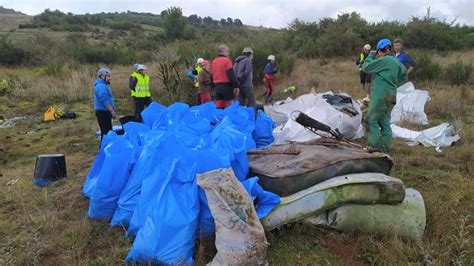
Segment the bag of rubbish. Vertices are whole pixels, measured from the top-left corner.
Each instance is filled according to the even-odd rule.
[[[243,181],[242,184],[247,192],[254,203],[258,218],[261,219],[267,215],[272,209],[280,203],[280,197],[272,192],[265,191],[258,183],[258,177],[253,177]]]
[[[391,115],[391,123],[397,123],[403,121],[405,121],[417,124],[426,125],[428,124],[428,119],[424,109],[426,102],[430,100],[428,91],[422,90],[416,90],[414,86],[411,82],[408,82],[403,85],[397,88],[396,104],[392,110]]]
[[[235,125],[232,122],[228,117],[225,117],[220,123],[211,133],[212,145],[213,149],[218,150],[222,153],[228,155],[230,159],[231,165],[233,169],[235,174],[239,180],[244,180],[248,176],[249,168],[246,145],[247,141],[247,135],[236,129]]]
[[[132,215],[126,237],[134,237],[142,227],[154,208],[159,198],[157,198],[158,192],[166,185],[165,181],[171,178],[174,173],[171,168],[178,160],[181,156],[185,155],[185,150],[183,146],[178,143],[174,135],[169,132],[165,132],[155,150],[155,155],[151,156],[152,171],[147,171],[140,184],[140,192],[138,198],[138,202],[135,207],[134,211]]]
[[[404,201],[400,204],[394,205],[381,204],[367,205],[347,204],[337,208],[326,211],[316,216],[305,218],[303,222],[311,225],[315,225],[334,229],[340,231],[344,231],[348,232],[353,231],[391,235],[401,236],[408,239],[420,239],[423,235],[426,223],[426,213],[423,199],[420,193],[413,189],[406,189]]]
[[[123,137],[116,137],[111,140],[104,149],[105,158],[99,174],[97,178],[97,183],[91,194],[89,205],[88,216],[93,219],[102,220],[107,220],[111,218],[116,210],[119,197],[128,180],[131,168],[131,162],[134,155],[134,146],[127,140]]]
[[[260,185],[266,190],[277,194],[280,196],[287,196],[312,186],[320,182],[336,176],[354,173],[374,172],[388,174],[393,166],[393,161],[387,154],[379,153],[370,153],[361,149],[348,146],[331,139],[321,139],[305,143],[296,143],[281,145],[273,145],[266,148],[253,150],[247,153],[250,165],[250,176],[258,176]]]
[[[255,127],[255,114],[253,108],[249,107],[250,108],[240,106],[238,102],[234,102],[231,106],[227,107],[223,112],[225,116],[229,118],[232,122],[237,130],[245,134],[246,138],[246,150],[250,150],[256,148],[256,144],[252,137],[252,133]]]
[[[163,130],[166,129],[167,125],[166,115],[168,111],[166,107],[155,102],[152,102],[149,106],[142,111],[141,114],[144,124],[148,125],[150,128],[159,130],[159,129]],[[163,127],[165,128],[159,128],[161,127],[159,126]],[[157,123],[157,125],[154,124]]]
[[[105,156],[104,149],[111,140],[117,137],[116,133],[111,130],[108,134],[103,137],[98,154],[95,159],[92,166],[90,171],[86,177],[83,187],[82,193],[85,197],[90,198],[93,190],[95,189],[99,175],[104,164]]]
[[[301,191],[287,197],[282,197],[280,204],[273,209],[268,215],[261,220],[265,230],[271,230],[285,224],[297,221],[321,213],[326,210],[335,208],[348,203],[361,204],[397,204],[402,202],[405,197],[405,190],[403,182],[398,179],[378,173],[360,173],[340,176],[332,178]]]
[[[263,228],[258,218],[253,204],[250,200],[248,194],[233,173],[232,169],[220,169],[197,176],[199,186],[204,189],[207,197],[212,214],[216,223],[216,242],[217,253],[212,261],[209,265],[266,265],[267,242]]]
[[[150,203],[152,210],[147,216],[143,226],[138,232],[135,239],[132,247],[125,261],[127,263],[136,263],[166,265],[193,265],[194,248],[198,222],[199,210],[198,188],[196,182],[195,162],[190,162],[185,158],[186,152],[180,154],[175,153],[164,158],[162,164],[168,167],[160,169],[166,172],[160,186],[153,187],[155,193],[154,198]]]
[[[153,174],[159,165],[156,163],[162,155],[161,151],[158,148],[161,142],[164,138],[165,132],[161,131],[150,130],[142,133],[140,136],[140,141],[143,145],[143,147],[138,158],[127,183],[120,195],[117,208],[111,221],[111,225],[114,227],[129,227],[129,223],[139,199],[141,189],[142,181]]]
[[[256,147],[259,148],[268,146],[272,144],[274,140],[273,131],[275,127],[275,125],[271,118],[265,114],[265,113],[260,110],[259,109],[255,125],[255,128],[252,134],[252,136],[256,144]]]

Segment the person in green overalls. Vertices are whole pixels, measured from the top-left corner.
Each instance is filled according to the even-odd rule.
[[[372,75],[374,81],[370,96],[370,100],[368,114],[368,139],[369,151],[377,151],[388,152],[392,136],[390,125],[391,112],[396,102],[396,93],[399,86],[407,82],[407,72],[406,67],[397,60],[391,53],[392,44],[389,39],[381,39],[377,44],[376,51],[372,51],[365,60],[362,66],[364,72]]]

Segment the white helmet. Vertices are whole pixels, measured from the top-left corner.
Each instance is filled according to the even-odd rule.
[[[141,64],[137,67],[137,71],[143,70],[147,70],[147,67],[145,65]]]
[[[242,52],[243,53],[249,53],[253,54],[254,53],[252,49],[249,47],[245,47]]]
[[[273,55],[269,55],[267,59],[273,61],[275,61],[275,56]]]
[[[363,47],[364,50],[369,51],[371,50],[371,45],[369,44],[365,44]]]
[[[204,59],[202,58],[198,58],[196,62],[198,64],[202,64],[204,61]]]

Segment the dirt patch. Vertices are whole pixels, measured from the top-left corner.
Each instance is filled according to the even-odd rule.
[[[357,244],[352,240],[351,242],[347,239],[337,239],[330,237],[326,238],[322,238],[319,240],[320,244],[328,249],[331,253],[336,255],[344,261],[346,265],[360,266],[365,265],[369,265],[361,259],[360,253],[360,249]]]

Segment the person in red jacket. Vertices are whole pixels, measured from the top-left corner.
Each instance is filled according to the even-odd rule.
[[[232,104],[238,94],[239,89],[239,84],[234,74],[233,65],[232,61],[229,57],[229,48],[225,45],[220,45],[218,48],[218,56],[212,61],[211,65],[211,69],[214,86],[214,90],[216,99],[215,103],[217,108],[223,109]]]

